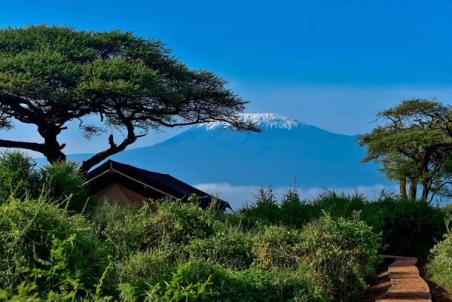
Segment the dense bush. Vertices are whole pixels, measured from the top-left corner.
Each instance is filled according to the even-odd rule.
[[[325,211],[336,217],[352,217],[355,213],[360,212],[361,219],[374,228],[374,231],[382,234],[384,253],[408,256],[418,256],[425,257],[435,242],[441,238],[445,230],[443,221],[445,216],[443,212],[438,208],[423,202],[411,200],[403,200],[391,198],[383,198],[379,200],[369,202],[363,196],[357,195],[348,196],[343,194],[338,194],[331,192],[323,195],[315,201],[313,206],[318,208],[317,211]]]
[[[153,244],[150,233],[152,229],[150,222],[150,217],[151,213],[148,207],[144,206],[140,209],[122,207],[115,203],[104,203],[94,210],[90,216],[93,223],[96,235],[108,246],[112,255],[118,258],[127,256],[129,254],[138,251],[143,251]]]
[[[39,176],[35,168],[35,163],[30,157],[18,152],[5,152],[0,154],[0,204],[6,201],[10,196],[14,196],[18,198],[23,198],[27,195],[35,195],[39,190]]]
[[[101,204],[89,211],[77,214],[57,203],[43,200],[52,193],[45,193],[39,199],[11,198],[0,206],[0,289],[0,300],[20,300],[32,299],[46,301],[82,300],[104,301],[109,300],[140,301],[354,301],[365,288],[364,278],[373,272],[379,240],[365,223],[357,219],[336,218],[327,214],[309,212],[311,222],[295,227],[300,222],[292,212],[293,221],[287,226],[270,222],[255,215],[253,223],[245,213],[220,214],[213,210],[204,210],[193,204],[183,204],[166,200],[159,202],[157,213],[144,205],[141,209],[125,208],[115,204]],[[307,208],[311,206],[288,196],[283,205],[274,204],[278,212],[283,208]],[[263,202],[256,206],[257,211],[272,202]]]
[[[302,239],[298,247],[301,251],[302,261],[310,265],[315,271],[316,280],[333,301],[356,301],[359,296],[366,287],[365,277],[373,274],[378,261],[379,238],[368,225],[358,219],[350,220],[342,218],[334,219],[328,214],[306,225],[303,229],[301,235]]]
[[[122,207],[112,203],[104,203],[97,208],[91,216],[97,233],[102,240],[106,241],[113,253],[118,256],[123,256],[136,251],[144,251],[150,248],[164,248],[169,245],[181,246],[186,244],[190,241],[196,239],[204,239],[214,234],[214,221],[215,213],[203,210],[197,206],[173,202],[164,199],[159,205],[158,212],[152,213],[150,209],[146,204],[141,209]]]
[[[297,253],[296,246],[302,241],[298,231],[290,230],[280,226],[270,226],[263,229],[263,231],[256,236],[253,252],[255,257],[255,264],[260,267],[269,269],[274,268],[292,268],[297,266]]]
[[[384,198],[380,200],[369,202],[361,195],[352,195],[338,194],[334,192],[328,192],[310,203],[302,201],[295,192],[290,192],[279,202],[261,202],[250,206],[241,211],[245,225],[254,226],[258,224],[281,225],[291,228],[300,228],[308,222],[319,218],[324,211],[336,218],[342,217],[351,218],[359,212],[362,220],[373,227],[374,232],[382,234],[382,252],[398,255],[415,256],[425,257],[436,241],[441,238],[445,230],[443,223],[446,211],[428,204],[416,201],[399,200],[392,198]]]
[[[258,198],[255,203],[249,205],[240,211],[242,215],[243,224],[249,227],[253,227],[260,224],[275,225],[281,224],[289,227],[298,228],[302,227],[307,222],[320,215],[320,212],[310,204],[302,201],[296,191],[292,190],[285,194],[279,203],[274,198],[276,197],[268,197],[269,193],[267,193],[261,188],[257,197]]]
[[[200,239],[192,240],[187,247],[190,257],[196,259],[202,259],[210,261],[214,263],[218,263],[230,268],[239,270],[249,268],[253,262],[252,245],[252,235],[234,227],[227,227],[218,232],[213,236],[206,239]]]
[[[117,273],[116,276],[116,284],[128,284],[133,290],[133,296],[136,297],[142,296],[148,289],[151,284],[163,283],[162,280],[170,280],[174,272],[175,272],[178,261],[178,256],[170,247],[165,250],[161,249],[141,251],[131,254],[120,261],[116,266]]]
[[[150,221],[151,228],[149,235],[154,245],[158,246],[170,244],[186,244],[190,241],[196,239],[204,239],[214,234],[215,230],[215,212],[203,210],[199,206],[185,203],[176,203],[165,200],[159,204],[158,211],[151,216]]]
[[[442,207],[441,208],[441,209],[446,216],[447,217],[452,217],[452,203],[448,203],[450,204],[445,205]]]
[[[80,215],[69,216],[64,209],[60,209],[53,204],[40,199],[36,200],[24,200],[10,199],[10,201],[3,203],[0,207],[0,288],[14,291],[22,282],[35,283],[41,293],[57,292],[82,294],[87,290],[93,290],[108,265],[108,254],[102,243],[95,238],[86,220]]]
[[[253,268],[242,271],[235,271],[227,269],[219,265],[201,261],[189,261],[180,265],[170,281],[163,284],[158,284],[153,286],[147,291],[152,299],[148,301],[242,301],[246,302],[261,301],[325,301],[312,290],[312,286],[304,275],[304,271],[295,272],[279,271],[270,271],[257,268]]]
[[[47,198],[57,201],[61,201],[66,208],[71,211],[79,212],[83,211],[86,207],[91,205],[88,192],[85,185],[84,187],[85,180],[81,174],[79,173],[77,164],[73,162],[59,162],[43,167],[40,172],[41,176],[41,181],[46,188],[48,188],[48,194]]]
[[[443,287],[448,291],[452,297],[452,229],[446,236],[445,234],[444,240],[439,243],[432,249],[429,262],[427,266],[428,273],[431,280]]]
[[[426,257],[436,241],[441,239],[445,231],[444,221],[445,215],[441,210],[428,204],[416,201],[386,199],[367,203],[362,212],[362,219],[374,227],[375,231],[382,233],[385,253],[397,255]]]
[[[0,155],[0,203],[6,200],[10,195],[20,199],[26,197],[37,198],[41,195],[45,195],[46,199],[52,202],[55,202],[73,212],[81,212],[87,205],[91,205],[86,187],[83,185],[85,181],[82,175],[79,174],[77,165],[72,162],[60,162],[45,166],[38,170],[35,163],[29,156],[19,152],[5,152]]]

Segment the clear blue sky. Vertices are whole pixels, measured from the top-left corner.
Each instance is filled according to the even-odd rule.
[[[142,36],[160,39],[173,50],[173,54],[192,67],[212,70],[225,78],[236,92],[250,102],[248,111],[268,111],[281,113],[335,132],[351,134],[368,131],[374,124],[374,112],[394,104],[402,98],[417,97],[439,97],[443,102],[452,103],[452,1],[336,0],[300,1],[235,1],[140,1],[136,0],[122,1],[38,1],[3,0],[0,15],[0,26],[21,26],[33,24],[65,25],[88,30],[108,30],[117,29],[134,32]],[[143,142],[152,142],[152,137]]]

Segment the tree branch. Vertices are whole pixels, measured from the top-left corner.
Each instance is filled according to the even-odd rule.
[[[18,148],[27,149],[42,153],[44,149],[44,144],[37,143],[31,142],[14,141],[10,140],[6,140],[0,139],[0,147],[9,148]]]
[[[117,114],[126,128],[127,130],[127,136],[118,146],[114,141],[113,135],[110,135],[108,139],[110,147],[99,152],[83,162],[80,168],[80,172],[85,175],[91,168],[109,157],[126,149],[129,145],[134,143],[138,138],[145,135],[137,135],[135,132],[135,128],[130,118],[129,118],[124,115],[119,107],[117,107]]]
[[[6,92],[2,92],[0,95],[0,111],[11,116],[15,118],[24,123],[30,123],[37,124],[41,121],[43,117],[43,113],[29,100],[25,98]]]

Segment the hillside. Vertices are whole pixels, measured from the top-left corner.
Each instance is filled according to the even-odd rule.
[[[118,160],[144,168],[172,174],[193,184],[202,183],[227,183],[233,185],[260,185],[287,186],[295,184],[304,187],[339,187],[380,184],[386,182],[374,164],[364,164],[360,162],[364,154],[364,149],[356,144],[356,136],[340,135],[275,114],[246,114],[245,118],[251,119],[263,130],[259,133],[237,132],[218,122],[194,127],[162,143],[148,147],[128,150],[114,157]]]

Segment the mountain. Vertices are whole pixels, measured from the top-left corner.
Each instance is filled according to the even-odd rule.
[[[337,134],[280,115],[269,113],[244,114],[243,118],[251,120],[261,128],[262,132],[256,133],[235,131],[220,121],[194,127],[161,143],[148,147],[127,150],[113,157],[116,160],[152,170],[171,174],[191,184],[224,183],[236,186],[245,186],[270,185],[274,187],[289,186],[336,188],[373,185],[387,183],[384,177],[379,173],[375,164],[364,164],[360,162],[366,150],[356,144],[357,136],[352,136]]]
[[[361,163],[366,150],[357,144],[358,137],[333,133],[298,121],[287,117],[271,113],[243,114],[243,118],[252,121],[262,129],[260,133],[235,131],[221,121],[193,127],[161,143],[147,147],[126,150],[112,157],[112,159],[156,172],[167,173],[204,191],[215,194],[219,193],[222,198],[231,202],[234,208],[240,208],[246,200],[250,200],[257,186],[271,186],[279,197],[290,187],[298,187],[303,198],[313,198],[325,189],[334,189],[351,193],[356,190],[374,198],[382,188],[394,187],[379,171],[375,163]],[[68,157],[72,160],[79,161],[87,158],[90,154],[75,154]],[[44,164],[44,159],[37,159],[38,164]]]

